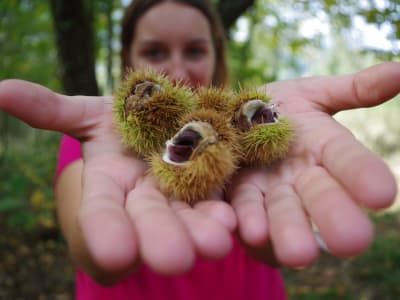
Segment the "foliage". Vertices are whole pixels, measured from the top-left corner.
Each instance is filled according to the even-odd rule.
[[[400,295],[400,287],[398,283],[400,279],[400,253],[399,249],[400,245],[399,227],[397,226],[389,227],[388,224],[399,223],[399,214],[384,214],[383,216],[375,217],[378,223],[378,232],[380,233],[384,228],[385,232],[384,235],[377,234],[375,243],[372,246],[371,250],[354,262],[354,265],[357,271],[353,275],[356,280],[369,282],[369,286],[374,289],[374,293],[382,296],[381,300],[387,295]]]
[[[56,90],[60,89],[60,83],[58,79],[58,68],[57,57],[54,45],[54,33],[47,1],[22,0],[18,1],[6,0],[0,2],[0,55],[0,79],[13,78],[28,80],[42,84]],[[49,164],[40,165],[45,161],[38,159],[38,150],[47,151],[49,133],[39,133],[4,113],[0,111],[0,216],[6,214],[10,223],[28,228],[41,221],[36,220],[36,214],[28,201],[31,196],[36,194],[36,199],[40,193],[46,199],[50,198],[51,189],[47,180],[42,181],[34,180],[34,178],[48,178],[46,171]],[[48,159],[54,159],[54,153],[48,152]],[[37,140],[43,137],[43,145],[39,146]],[[44,209],[43,214],[47,214],[48,209]]]
[[[22,0],[18,1],[8,0],[0,1],[0,54],[2,58],[0,61],[0,79],[11,78],[18,78],[44,84],[50,88],[57,89],[61,88],[58,79],[58,68],[57,55],[54,46],[54,34],[51,20],[51,16],[49,11],[47,1]]]
[[[19,228],[21,230],[46,229],[54,229],[56,226],[54,211],[55,204],[52,189],[55,170],[55,160],[59,135],[54,133],[35,131],[32,135],[26,136],[23,140],[17,139],[11,141],[11,147],[13,151],[9,151],[6,156],[1,165],[0,172],[0,189],[1,193],[0,204],[0,216],[5,219],[8,226]]]
[[[95,8],[96,12],[95,16],[97,63],[97,78],[102,89],[103,94],[111,94],[119,81],[120,75],[120,63],[119,58],[120,44],[119,40],[120,26],[123,10],[122,12],[123,7],[120,0],[100,0],[95,3]]]
[[[400,128],[398,122],[398,117],[400,114],[400,98],[398,97],[383,105],[373,108],[365,109],[361,109],[354,111],[340,112],[335,118],[346,126],[351,128],[353,132],[360,141],[373,151],[383,157],[389,160],[395,160],[400,153],[398,137],[400,136]]]
[[[400,288],[398,284],[400,280],[400,253],[398,250],[400,246],[400,237],[398,234],[400,227],[400,217],[399,212],[388,212],[378,215],[372,216],[376,227],[376,238],[370,250],[358,257],[345,260],[335,258],[327,254],[323,255],[317,263],[308,269],[296,271],[292,270],[284,270],[284,276],[286,280],[289,297],[289,299],[307,299],[321,300],[332,299],[355,300],[361,299],[370,300],[376,299],[389,300],[396,300],[400,294]]]
[[[42,131],[36,131],[2,112],[0,112],[0,218],[5,219],[8,225],[22,230],[47,229],[55,226],[54,207],[54,198],[52,192],[52,188],[57,148],[58,134]],[[17,78],[31,81],[41,84],[55,90],[61,90],[58,65],[57,54],[54,44],[54,34],[51,16],[47,1],[22,0],[18,1],[4,0],[0,2],[0,54],[0,79],[11,78]]]
[[[335,18],[345,23],[347,28],[353,25],[355,16],[361,17],[366,23],[375,25],[379,28],[386,26],[387,29],[386,38],[393,43],[392,49],[381,49],[379,45],[373,46],[369,46],[361,50],[364,52],[373,52],[382,59],[387,60],[392,60],[400,54],[400,49],[399,45],[400,39],[400,3],[397,1],[369,1],[362,4],[356,0],[349,0],[345,1],[332,1],[325,7],[330,15],[331,19]],[[396,43],[398,46],[394,46]]]
[[[303,25],[303,21],[313,17],[313,12],[308,9],[298,10],[297,1],[288,1],[284,2],[272,0],[270,1],[257,1],[257,6],[247,12],[239,21],[233,29],[235,38],[230,41],[231,63],[233,74],[232,82],[234,86],[238,85],[257,85],[275,80],[303,74],[305,70],[307,49],[316,49],[321,48],[322,34],[310,36],[304,36],[300,34],[301,29]]]
[[[400,49],[400,40],[398,36],[400,31],[400,5],[395,1],[388,1],[382,2],[374,1],[362,2],[354,0],[336,1],[324,1],[320,0],[304,1],[289,0],[284,2],[275,0],[264,1],[258,0],[255,8],[251,9],[241,18],[233,29],[233,38],[230,43],[232,74],[232,82],[234,86],[256,85],[278,79],[284,79],[312,74],[335,74],[353,72],[372,64],[384,60],[391,60],[398,57]],[[362,22],[373,25],[377,28],[385,29],[387,33],[387,43],[392,43],[391,48],[386,45],[377,45],[373,47],[365,43],[366,36],[358,24]]]

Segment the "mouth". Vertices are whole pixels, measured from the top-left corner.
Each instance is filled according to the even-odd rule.
[[[174,137],[166,142],[166,150],[163,157],[163,160],[168,163],[177,164],[184,164],[191,160],[197,155],[201,154],[208,145],[216,143],[216,134],[214,130],[210,124],[205,122],[190,122],[183,127]]]

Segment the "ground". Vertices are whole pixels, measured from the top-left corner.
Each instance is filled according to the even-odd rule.
[[[396,300],[400,298],[400,253],[399,249],[400,245],[400,217],[398,212],[374,218],[376,225],[376,241],[369,251],[364,255],[358,258],[348,259],[338,259],[326,254],[322,255],[318,262],[310,268],[302,270],[283,270],[287,288],[289,299],[307,299],[316,300],[320,299],[367,300]],[[0,226],[2,230],[0,237],[0,300],[20,300],[30,299],[46,300],[50,299],[61,300],[72,300],[74,288],[73,276],[74,272],[74,267],[68,256],[65,243],[56,231],[42,231],[28,233],[12,228],[7,227],[0,215]]]
[[[0,214],[0,226],[2,230],[0,237],[0,300],[46,300],[50,299],[61,300],[73,300],[74,280],[73,282],[74,267],[68,256],[67,250],[64,242],[57,232],[22,232],[15,228],[9,228],[2,222]]]

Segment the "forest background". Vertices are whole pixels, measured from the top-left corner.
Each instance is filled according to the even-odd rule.
[[[333,75],[350,73],[383,61],[400,61],[400,5],[399,1],[371,0],[313,0],[307,1],[213,0],[221,15],[229,42],[229,58],[232,86],[255,86],[269,81],[316,75]],[[52,190],[59,137],[58,133],[34,130],[0,111],[0,270],[0,299],[73,299],[73,264],[69,261],[65,243],[60,234],[54,212],[54,198]],[[1,0],[0,5],[0,79],[17,78],[33,81],[62,93],[91,95],[110,94],[118,85],[120,76],[119,49],[120,19],[127,0]],[[400,299],[400,261],[400,216],[395,206],[391,209],[372,216],[376,224],[376,241],[365,255],[344,261],[324,254],[316,264],[309,269],[300,271],[284,270],[290,299]],[[355,135],[372,150],[385,159],[396,175],[400,178],[399,116],[400,102],[398,98],[376,108],[360,109],[341,113],[334,117],[352,130]]]

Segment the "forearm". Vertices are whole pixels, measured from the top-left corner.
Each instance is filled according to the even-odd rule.
[[[79,211],[81,206],[82,188],[82,180],[83,160],[77,160],[66,167],[60,175],[55,186],[55,194],[57,205],[57,215],[61,230],[67,242],[71,256],[74,262],[98,282],[106,285],[111,284],[126,276],[128,272],[132,272],[132,266],[127,266],[127,270],[110,271],[100,268],[96,263],[89,250],[79,223]]]
[[[82,183],[82,172],[83,164],[82,160],[76,160],[65,168],[60,175],[57,180],[55,187],[56,209],[58,221],[62,232],[65,238],[66,239],[74,260],[81,261],[80,257],[80,253],[85,253],[87,249],[83,241],[82,234],[79,228],[77,218],[80,205],[82,189],[81,185]]]

